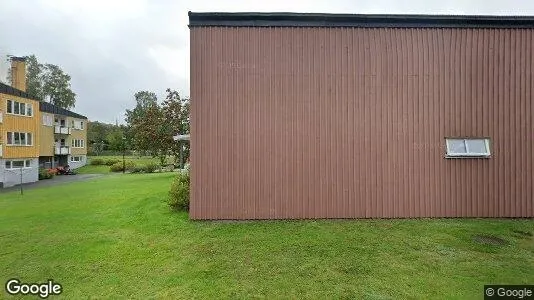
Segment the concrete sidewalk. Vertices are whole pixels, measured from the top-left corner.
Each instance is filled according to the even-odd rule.
[[[78,174],[76,175],[65,175],[55,176],[51,179],[41,180],[36,182],[23,184],[23,190],[34,189],[34,188],[52,186],[68,183],[82,181],[86,180],[101,177],[106,175],[102,174]],[[20,185],[6,188],[0,188],[0,193],[5,193],[20,190]],[[110,176],[109,174],[105,176]]]

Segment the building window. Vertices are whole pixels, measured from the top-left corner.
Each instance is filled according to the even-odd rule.
[[[72,127],[75,129],[79,130],[83,130],[84,128],[84,122],[82,121],[72,121]]]
[[[72,147],[75,148],[84,148],[85,144],[84,146],[84,140],[82,139],[73,139],[72,142]]]
[[[33,138],[32,133],[14,132],[7,132],[7,145],[18,146],[32,146],[33,141],[32,136]]]
[[[9,160],[5,162],[5,165],[6,169],[11,169],[30,168],[31,166],[31,160],[27,159],[29,160]]]
[[[447,157],[486,157],[490,156],[489,138],[446,138]]]
[[[53,121],[54,121],[52,116],[50,115],[43,115],[43,125],[48,126],[53,126]]]
[[[82,157],[78,156],[72,156],[71,158],[71,162],[80,162],[82,161]]]
[[[33,108],[32,104],[28,104],[15,101],[11,100],[7,100],[7,110],[6,108],[7,113],[25,116],[33,116]]]

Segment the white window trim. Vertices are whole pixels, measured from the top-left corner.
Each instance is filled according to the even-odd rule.
[[[35,136],[32,132],[6,132],[6,144],[7,146],[20,147],[33,147],[34,145],[33,141],[34,143]],[[16,133],[23,134],[26,136],[24,138],[26,143],[25,145],[19,144],[9,143],[9,139],[8,138],[7,139],[8,133],[12,133],[12,142],[16,141],[15,140],[14,134]],[[31,139],[32,144],[27,144],[28,140],[28,134],[31,134],[32,138]]]
[[[42,125],[45,126],[53,127],[54,125],[54,120],[53,116],[49,115],[42,114]],[[46,123],[45,121],[46,118]]]
[[[81,149],[85,148],[85,141],[82,139],[72,139],[71,146],[71,148],[76,148]],[[79,146],[76,146],[77,145]]]
[[[73,125],[72,127],[76,130],[84,130],[84,127],[85,125],[83,121],[75,120],[73,120]]]
[[[74,162],[81,162],[83,161],[82,156],[71,156],[71,160],[69,161]],[[78,158],[80,160],[74,160],[74,158]]]
[[[21,102],[11,99],[7,99],[12,102],[11,109],[12,113],[8,112],[7,105],[7,100],[6,103],[6,114],[16,116],[31,118],[34,117],[34,113],[33,104],[31,103]],[[25,106],[24,114],[20,114],[20,104],[24,104]],[[15,103],[18,103],[19,107],[19,113],[17,114],[14,109]],[[28,110],[28,106],[32,107],[31,108],[32,114],[30,115],[27,114]]]
[[[20,167],[13,167],[13,162],[16,161],[22,161],[24,166],[22,169],[30,169],[32,168],[31,163],[31,159],[13,159],[11,160],[6,160],[4,163],[4,167],[5,165],[5,163],[9,162],[10,163],[10,167],[8,169],[6,166],[6,170],[18,170],[22,168]],[[26,162],[29,161],[30,161],[30,167],[26,167]]]
[[[446,139],[445,137],[446,151],[446,157],[449,158],[467,158],[471,157],[488,158],[491,156],[490,142],[490,138],[486,137],[471,137],[467,138],[463,137],[447,137]],[[487,151],[487,153],[479,153],[469,152],[469,150],[468,143],[465,142],[468,140],[484,140]],[[450,153],[449,150],[449,140],[463,140],[464,144],[467,153]]]

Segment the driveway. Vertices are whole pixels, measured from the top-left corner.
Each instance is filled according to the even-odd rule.
[[[23,190],[31,189],[40,187],[44,187],[57,185],[74,182],[83,181],[104,176],[104,174],[78,174],[76,175],[66,175],[54,176],[52,179],[40,180],[36,182],[28,183],[23,184]],[[3,193],[20,190],[20,185],[6,188],[0,188],[0,193]]]

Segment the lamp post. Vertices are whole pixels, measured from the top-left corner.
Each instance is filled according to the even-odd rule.
[[[123,160],[123,166],[122,171],[124,175],[125,171],[125,141],[126,139],[123,135],[122,139],[123,153],[122,152]]]

